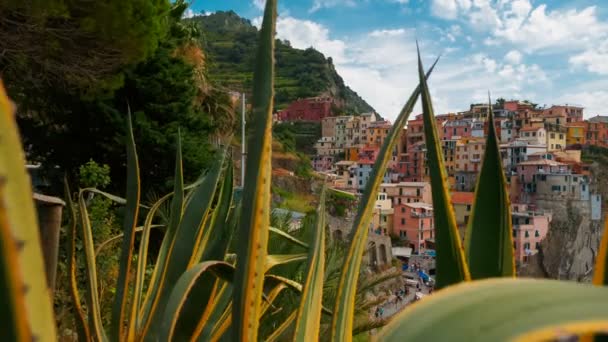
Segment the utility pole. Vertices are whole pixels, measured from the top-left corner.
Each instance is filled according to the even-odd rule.
[[[242,144],[241,155],[241,188],[245,187],[244,186],[245,171],[246,159],[246,135],[245,130],[246,122],[245,118],[246,106],[245,93],[242,93],[241,99],[242,105],[242,139],[241,146]]]

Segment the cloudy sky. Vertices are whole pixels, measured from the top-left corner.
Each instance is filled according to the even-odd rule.
[[[415,39],[419,40],[424,63],[427,67],[437,55],[442,54],[442,58],[429,82],[436,112],[442,113],[467,109],[470,102],[486,102],[488,89],[494,97],[527,99],[540,104],[582,104],[587,117],[608,112],[608,0],[565,0],[279,0],[278,38],[289,40],[295,48],[314,47],[333,59],[338,71],[348,85],[356,91],[383,116],[393,120],[417,83]],[[264,0],[236,0],[206,1],[198,0],[193,3],[192,11],[199,13],[231,9],[259,24]]]

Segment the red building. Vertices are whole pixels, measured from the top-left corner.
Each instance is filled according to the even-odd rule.
[[[402,239],[407,239],[414,250],[419,253],[426,248],[426,241],[434,239],[434,232],[433,209],[431,205],[422,202],[412,203],[399,204],[394,207],[393,221],[393,234],[398,236]]]
[[[331,116],[331,108],[333,103],[333,99],[329,97],[314,97],[312,98],[300,99],[290,104],[288,108],[278,112],[276,116],[278,121],[284,122],[285,121],[313,121],[320,122],[323,118]]]

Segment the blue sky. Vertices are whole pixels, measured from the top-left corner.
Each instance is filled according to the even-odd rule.
[[[608,113],[608,1],[570,0],[348,0],[279,0],[278,38],[289,40],[295,48],[314,47],[333,59],[338,71],[348,85],[356,91],[384,117],[394,119],[417,82],[415,39],[419,40],[424,61],[427,66],[440,53],[442,58],[429,82],[436,113],[465,110],[471,102],[486,102],[488,89],[496,97],[527,99],[540,104],[579,104],[586,107],[585,117]],[[226,0],[210,1],[195,0],[191,8],[195,14],[231,9],[259,25],[264,0]]]

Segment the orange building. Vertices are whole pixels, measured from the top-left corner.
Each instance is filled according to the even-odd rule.
[[[393,233],[403,239],[407,239],[414,250],[418,253],[426,249],[427,242],[432,243],[435,235],[434,228],[433,207],[427,203],[419,202],[417,203],[411,203],[401,204],[394,207],[393,221]]]

